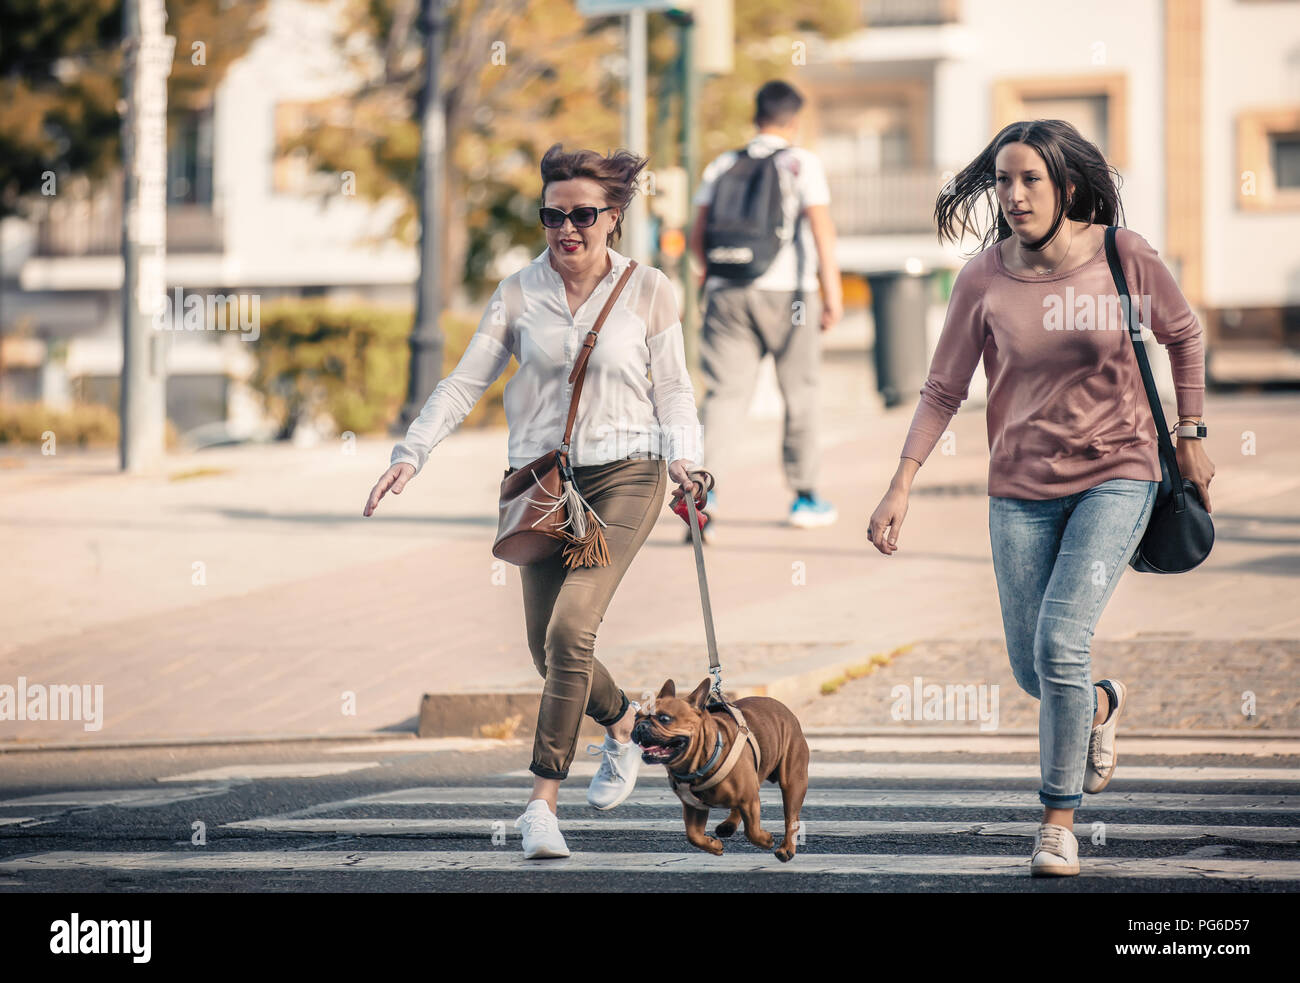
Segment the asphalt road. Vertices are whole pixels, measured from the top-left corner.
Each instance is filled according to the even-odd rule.
[[[1248,755],[1219,753],[1231,741],[1200,737],[1195,753],[1168,753],[1137,737],[1121,747],[1120,772],[1104,794],[1087,797],[1075,820],[1084,872],[1078,878],[1032,879],[1027,863],[1038,811],[1032,738],[970,736],[935,741],[948,750],[875,750],[860,737],[813,735],[813,774],[800,853],[786,865],[736,835],[722,858],[712,858],[685,843],[679,808],[658,767],[644,766],[633,798],[607,814],[584,804],[590,765],[581,751],[561,799],[560,822],[574,856],[565,861],[523,861],[513,824],[527,798],[527,745],[518,742],[465,751],[454,743],[395,740],[27,752],[0,754],[0,892],[522,892],[555,891],[864,892],[1024,892],[1227,893],[1294,892],[1300,884],[1297,740],[1252,742]],[[764,826],[780,835],[780,794],[764,801]]]

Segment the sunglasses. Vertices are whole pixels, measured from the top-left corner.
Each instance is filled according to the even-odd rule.
[[[567,213],[559,209],[551,207],[543,207],[539,209],[539,214],[542,225],[549,229],[557,229],[562,227],[566,219],[571,220],[575,228],[586,228],[595,224],[599,214],[617,206],[608,206],[600,208],[593,206],[581,206]]]

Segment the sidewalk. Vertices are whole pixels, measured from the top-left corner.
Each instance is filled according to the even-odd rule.
[[[121,477],[113,454],[1,455],[0,685],[103,684],[104,725],[90,732],[81,721],[0,721],[0,744],[411,731],[422,693],[541,689],[524,640],[517,570],[492,559],[496,494],[505,459],[505,433],[497,430],[453,434],[402,496],[388,496],[369,520],[360,515],[370,487],[387,465],[392,440],[360,440],[351,455],[336,446],[219,448],[174,458],[167,470],[180,479]],[[706,553],[719,645],[729,687],[758,689],[798,678],[798,693],[909,643],[935,639],[970,656],[961,672],[934,681],[962,683],[1006,669],[987,531],[987,443],[982,408],[969,402],[953,420],[957,454],[934,453],[918,476],[897,555],[884,558],[866,543],[864,529],[891,476],[915,403],[886,412],[875,397],[865,351],[828,351],[824,390],[824,493],[841,511],[836,527],[805,532],[782,525],[789,502],[779,468],[779,419],[756,419],[744,439],[749,470],[724,491],[727,511],[721,537]],[[1140,645],[1146,680],[1209,676],[1229,653],[1242,659],[1226,689],[1257,692],[1261,709],[1254,719],[1188,713],[1185,703],[1154,709],[1145,726],[1296,727],[1295,703],[1279,709],[1283,683],[1296,680],[1297,648],[1272,641],[1300,638],[1296,585],[1300,570],[1300,449],[1292,441],[1300,395],[1207,396],[1217,541],[1211,560],[1193,574],[1167,578],[1126,572],[1096,632],[1098,664],[1117,642]],[[619,589],[601,628],[598,655],[632,696],[673,676],[681,689],[705,677],[707,661],[694,568],[682,522],[666,511]],[[863,696],[885,674],[846,685],[823,708],[839,721],[879,724],[879,696]],[[921,664],[928,678],[949,664],[946,657]],[[906,652],[890,668],[910,682]],[[1253,434],[1257,454],[1242,453],[1245,431]]]

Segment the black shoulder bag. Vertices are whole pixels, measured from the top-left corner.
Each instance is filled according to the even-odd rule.
[[[1119,258],[1116,242],[1116,227],[1110,226],[1105,232],[1105,246],[1107,258],[1127,324],[1156,427],[1162,476],[1150,520],[1138,548],[1128,562],[1138,572],[1171,574],[1189,571],[1199,565],[1210,553],[1214,539],[1214,526],[1194,483],[1181,475],[1141,335],[1140,325]]]

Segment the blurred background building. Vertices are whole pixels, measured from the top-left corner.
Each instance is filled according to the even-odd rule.
[[[806,45],[806,57],[777,72],[806,93],[803,143],[820,154],[828,170],[847,300],[868,324],[865,345],[887,330],[902,338],[888,369],[900,398],[914,397],[938,334],[949,285],[965,254],[936,242],[932,212],[940,186],[1006,123],[1025,118],[1064,118],[1075,124],[1122,173],[1126,224],[1147,236],[1174,272],[1206,328],[1211,382],[1300,379],[1300,113],[1300,4],[1283,0],[1104,0],[1018,5],[996,0],[848,0],[853,23],[830,38],[806,31],[774,39],[737,36],[737,47]],[[340,298],[379,305],[411,305],[418,264],[413,243],[390,234],[406,203],[391,197],[347,193],[345,172],[319,168],[306,151],[282,149],[301,130],[346,114],[359,78],[339,39],[343,7],[311,0],[267,0],[265,30],[227,70],[209,104],[173,121],[169,138],[168,283],[191,293]],[[116,406],[121,356],[120,177],[72,186],[4,221],[0,252],[0,399],[61,405],[80,400]],[[263,410],[248,383],[257,353],[224,332],[173,333],[168,359],[168,414],[178,431],[253,431]],[[733,145],[747,132],[753,85],[737,78],[734,105],[746,107],[721,138]],[[484,275],[503,276],[534,254],[517,244]],[[498,177],[486,163],[466,168],[469,199]],[[479,292],[453,282],[453,302],[471,306]],[[485,126],[493,110],[470,105],[466,125]],[[479,232],[505,213],[466,212]],[[513,218],[525,224],[535,202],[522,201]],[[703,139],[706,164],[719,134],[710,130]],[[535,174],[535,160],[514,159],[509,166]],[[737,35],[745,28],[745,0],[737,0]],[[652,168],[666,161],[652,141]]]

